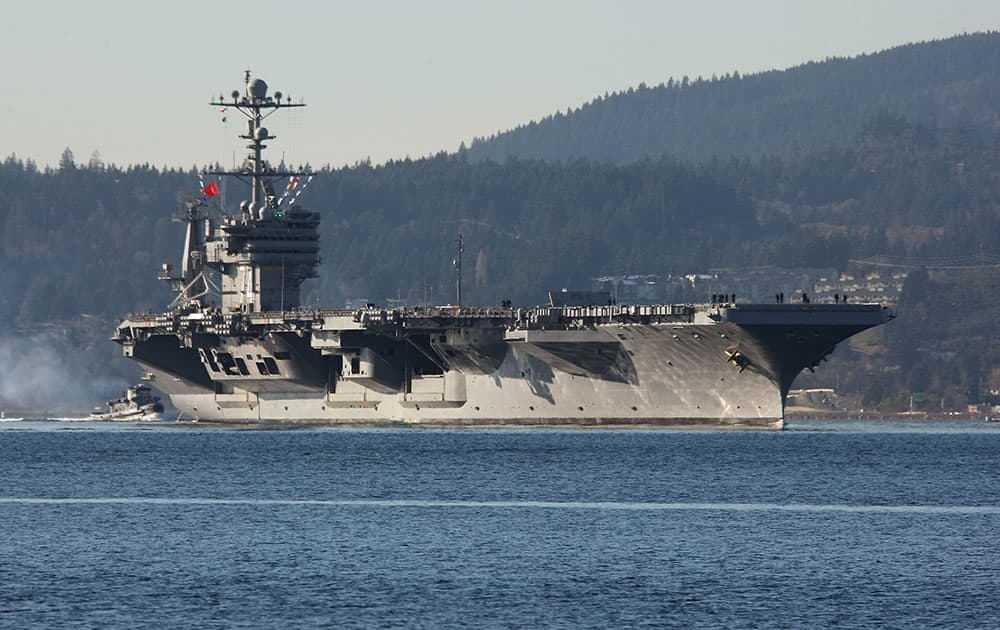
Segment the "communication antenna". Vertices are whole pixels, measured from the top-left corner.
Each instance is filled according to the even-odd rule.
[[[280,109],[304,107],[305,103],[293,103],[279,91],[269,95],[267,83],[258,78],[251,78],[250,69],[244,72],[244,90],[232,90],[228,99],[221,94],[217,100],[210,101],[211,105],[243,114],[247,120],[246,132],[238,136],[247,142],[247,154],[241,166],[236,166],[231,170],[206,170],[205,174],[233,176],[249,184],[251,188],[250,209],[258,212],[265,207],[280,219],[284,214],[283,209],[277,207],[277,199],[270,180],[282,177],[309,177],[313,175],[312,171],[301,169],[295,170],[272,168],[262,157],[263,150],[267,148],[266,142],[276,139],[263,124],[263,120]]]
[[[462,233],[459,233],[457,239],[457,256],[454,262],[457,277],[456,280],[456,305],[461,306],[462,298],[462,257],[464,250],[464,243]]]

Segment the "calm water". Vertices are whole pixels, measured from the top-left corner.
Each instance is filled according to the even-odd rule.
[[[800,422],[781,432],[301,430],[269,431],[156,428],[77,422],[0,422],[0,626],[91,627],[513,626],[916,627],[997,627],[1000,613],[1000,426],[977,423],[883,424]]]

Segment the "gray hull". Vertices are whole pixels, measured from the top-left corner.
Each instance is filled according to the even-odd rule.
[[[666,305],[655,307],[601,307],[593,317],[579,317],[578,309],[539,309],[506,313],[478,310],[463,314],[441,311],[433,317],[409,311],[360,313],[330,312],[257,314],[254,320],[226,321],[143,319],[124,321],[118,336],[128,355],[141,363],[152,381],[186,417],[206,421],[242,423],[403,424],[438,426],[553,425],[704,426],[782,428],[784,397],[798,372],[819,363],[841,339],[887,320],[891,315],[878,305],[776,305],[721,308]],[[242,359],[227,369],[228,356]],[[236,326],[241,334],[218,334]],[[263,357],[273,357],[269,371]],[[640,308],[659,314],[641,315]]]

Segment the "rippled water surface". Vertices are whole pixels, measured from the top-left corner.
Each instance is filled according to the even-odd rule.
[[[0,422],[0,626],[162,627],[443,626],[577,626],[852,627],[995,626],[1000,622],[1000,426],[973,422],[881,423],[798,422],[781,432],[304,430],[292,431],[228,430],[73,422]]]

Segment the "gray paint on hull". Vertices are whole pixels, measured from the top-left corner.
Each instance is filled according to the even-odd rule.
[[[573,329],[513,329],[503,353],[492,351],[500,366],[491,373],[483,373],[481,362],[466,372],[451,370],[441,374],[411,374],[405,381],[405,393],[370,386],[370,379],[346,377],[338,368],[342,360],[328,336],[318,335],[324,351],[310,345],[311,331],[288,338],[282,347],[294,350],[283,365],[283,376],[239,378],[208,372],[198,363],[208,382],[176,378],[176,362],[189,363],[198,351],[182,347],[175,333],[154,335],[134,341],[132,353],[154,374],[153,385],[165,392],[185,416],[205,421],[345,424],[352,425],[411,424],[423,426],[591,426],[746,426],[781,428],[785,393],[799,371],[820,362],[835,344],[852,334],[885,321],[886,314],[871,306],[821,310],[785,307],[775,312],[753,308],[700,311],[689,321],[638,323],[623,321]],[[268,329],[261,335],[220,336],[213,341],[217,347],[235,349],[247,356],[276,351],[274,331]],[[159,365],[147,344],[170,349],[171,365]]]

